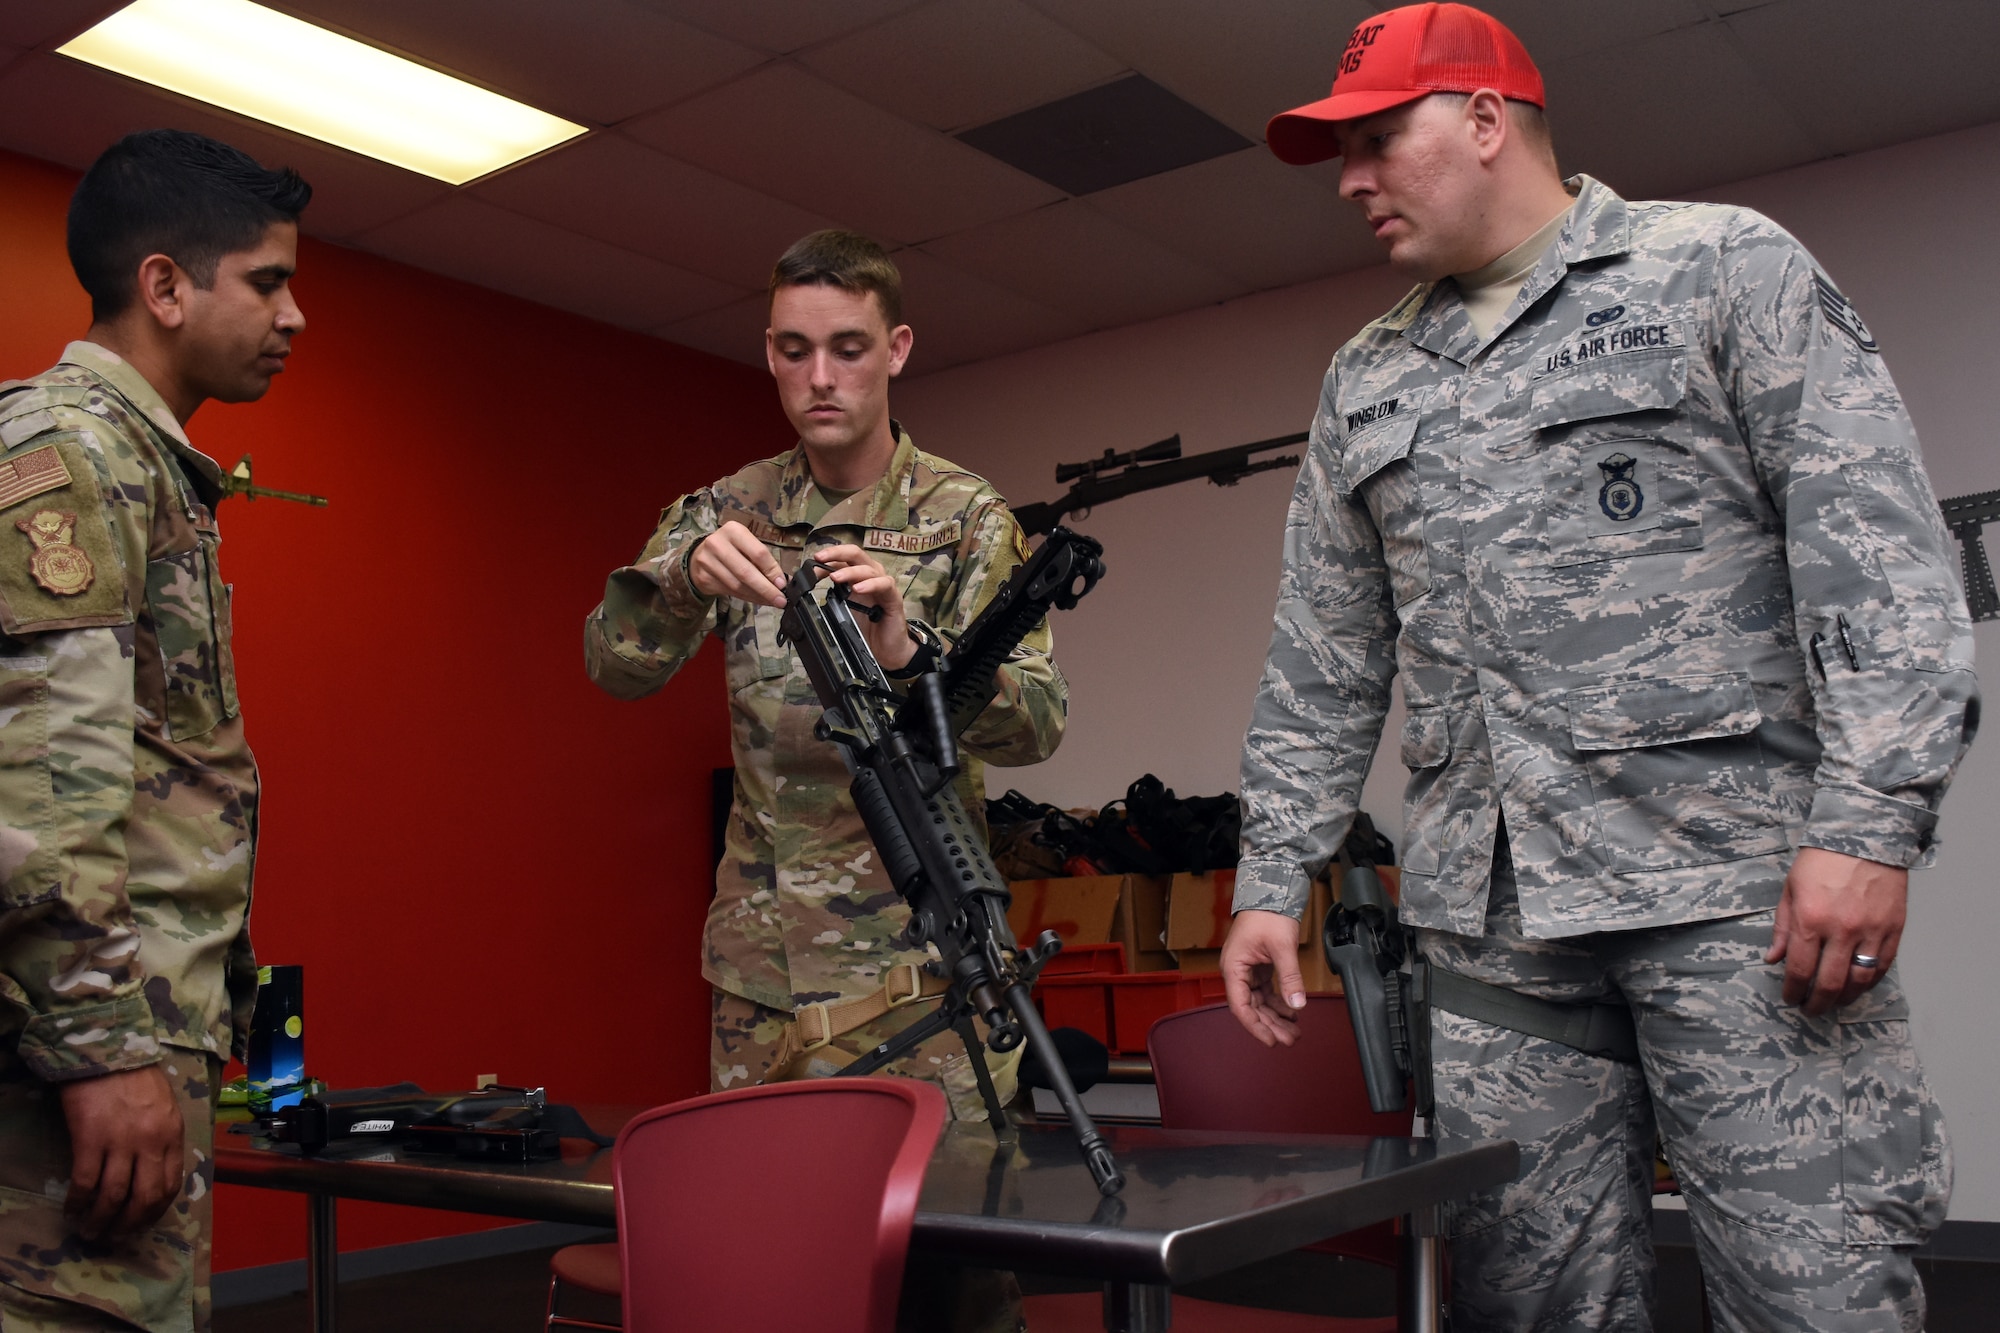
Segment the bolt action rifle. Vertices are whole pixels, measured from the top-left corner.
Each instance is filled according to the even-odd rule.
[[[821,566],[808,555],[787,585],[780,633],[797,651],[824,710],[814,734],[837,747],[852,777],[852,797],[895,889],[912,910],[907,938],[917,947],[932,945],[940,956],[927,966],[949,982],[938,1009],[841,1071],[844,1076],[870,1074],[941,1031],[955,1030],[963,1042],[997,1134],[1009,1132],[972,1021],[975,1013],[987,1027],[985,1045],[998,1054],[1027,1043],[1040,1059],[1102,1195],[1113,1195],[1124,1186],[1123,1176],[1079,1098],[1029,993],[1042,967],[1062,946],[1052,930],[1025,948],[1015,941],[1005,913],[1012,897],[952,784],[960,769],[956,738],[996,692],[992,674],[1051,607],[1070,608],[1102,577],[1100,544],[1057,527],[938,663],[916,675],[906,697],[894,691],[853,618],[857,608],[875,620],[881,612],[851,602],[845,585],[830,582],[823,603],[812,594]]]
[[[1205,479],[1218,486],[1232,486],[1251,474],[1298,465],[1300,458],[1296,454],[1252,461],[1252,455],[1303,443],[1311,437],[1304,432],[1182,458],[1179,434],[1122,455],[1108,448],[1100,458],[1056,466],[1056,483],[1071,483],[1067,493],[1055,501],[1032,503],[1012,509],[1024,532],[1030,537],[1051,531],[1065,517],[1126,496],[1187,481]]]

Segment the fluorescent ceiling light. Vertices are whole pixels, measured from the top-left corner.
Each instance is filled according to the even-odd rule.
[[[57,50],[67,56],[450,183],[459,185],[583,134],[585,128],[390,53],[245,0],[136,0]]]

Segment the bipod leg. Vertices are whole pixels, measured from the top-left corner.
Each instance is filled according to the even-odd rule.
[[[961,1014],[953,1025],[964,1045],[979,1089],[988,1111],[990,1123],[998,1140],[1006,1144],[1015,1140],[1012,1124],[1008,1119],[993,1082],[985,1056],[984,1044],[979,1039],[970,1014]]]
[[[931,1037],[953,1028],[959,1015],[966,1010],[957,986],[946,991],[939,1006],[928,1015],[838,1071],[836,1077],[863,1076],[871,1074],[904,1055]]]
[[[1122,1191],[1125,1181],[1097,1127],[1083,1106],[1057,1050],[1039,1013],[1033,1005],[1026,982],[1015,982],[1006,992],[1008,1003],[1023,1030],[1027,1043],[1041,1061],[1053,1091],[1069,1119],[1087,1165],[1101,1194],[1108,1196]]]

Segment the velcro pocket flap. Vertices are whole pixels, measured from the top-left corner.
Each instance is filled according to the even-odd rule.
[[[1347,438],[1342,450],[1341,467],[1346,488],[1350,493],[1383,468],[1409,454],[1418,428],[1420,413],[1413,404],[1402,412]]]
[[[1623,353],[1551,375],[1534,383],[1529,417],[1533,427],[1545,428],[1642,411],[1672,409],[1680,404],[1686,393],[1687,360],[1684,347],[1674,346]]]
[[[1400,759],[1407,768],[1418,770],[1442,764],[1449,756],[1451,748],[1448,719],[1440,708],[1411,712],[1407,717],[1402,731]]]
[[[1740,735],[1753,731],[1763,720],[1748,676],[1736,673],[1631,682],[1574,691],[1565,699],[1573,742],[1579,751],[1620,750]]]

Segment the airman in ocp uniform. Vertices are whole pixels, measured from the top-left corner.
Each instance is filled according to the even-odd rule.
[[[1941,516],[1881,351],[1854,308],[1796,240],[1755,212],[1723,205],[1627,202],[1590,177],[1560,178],[1543,115],[1541,78],[1514,35],[1477,9],[1427,3],[1378,15],[1323,101],[1274,119],[1270,146],[1288,162],[1343,156],[1342,186],[1416,289],[1339,351],[1328,373],[1290,515],[1272,646],[1245,747],[1245,846],[1224,970],[1238,1016],[1267,1042],[1294,1039],[1296,914],[1347,830],[1398,676],[1408,711],[1401,911],[1434,969],[1556,1007],[1609,1002],[1630,1010],[1638,1055],[1629,1061],[1532,1034],[1489,1005],[1434,999],[1432,1045],[1439,1138],[1515,1137],[1524,1149],[1520,1179],[1453,1210],[1455,1327],[1467,1330],[1648,1328],[1651,1317],[1650,1187],[1655,1124],[1686,1196],[1711,1310],[1720,1329],[1917,1329],[1924,1309],[1910,1252],[1942,1221],[1951,1173],[1944,1129],[1913,1049],[1894,959],[1905,920],[1907,870],[1935,857],[1938,806],[1977,724],[1970,627]]]
[[[796,652],[778,638],[787,581],[807,558],[825,563],[858,603],[883,612],[861,626],[889,679],[909,678],[950,645],[1026,558],[1026,541],[1000,495],[980,477],[921,450],[888,414],[887,389],[911,349],[896,267],[873,242],[847,231],[808,235],[781,258],[772,277],[767,359],[800,444],[675,502],[634,564],[614,572],[584,631],[590,678],[621,699],[655,692],[713,634],[724,646],[736,776],[725,851],[704,935],[702,971],[713,987],[712,1084],[716,1091],[786,1078],[828,1076],[934,1010],[945,983],[922,969],[930,953],[907,940],[910,913],[892,886],[849,794],[850,777],[835,746],[812,735],[823,710]],[[983,825],[983,764],[1033,764],[1055,751],[1066,720],[1066,687],[1052,660],[1046,621],[999,668],[996,699],[962,736],[961,799]],[[1012,1329],[1018,1321],[1018,1290],[1008,1277],[997,1287],[943,1282],[936,1291],[904,1292],[903,1319],[910,1327]],[[961,1039],[946,1031],[886,1069],[940,1083],[959,1119],[987,1116]],[[985,1056],[1003,1102],[1013,1095],[1019,1051]]]
[[[311,189],[292,171],[268,171],[235,149],[192,133],[158,131],[129,136],[106,152],[80,182],[69,216],[69,253],[93,306],[93,328],[48,373],[0,387],[0,896],[0,1234],[0,1326],[14,1330],[142,1329],[165,1333],[207,1329],[213,1096],[223,1060],[243,1053],[257,977],[247,930],[258,780],[244,737],[231,650],[229,594],[216,566],[222,471],[188,441],[183,425],[204,400],[252,401],[267,389],[304,322],[289,292],[299,216]]]

